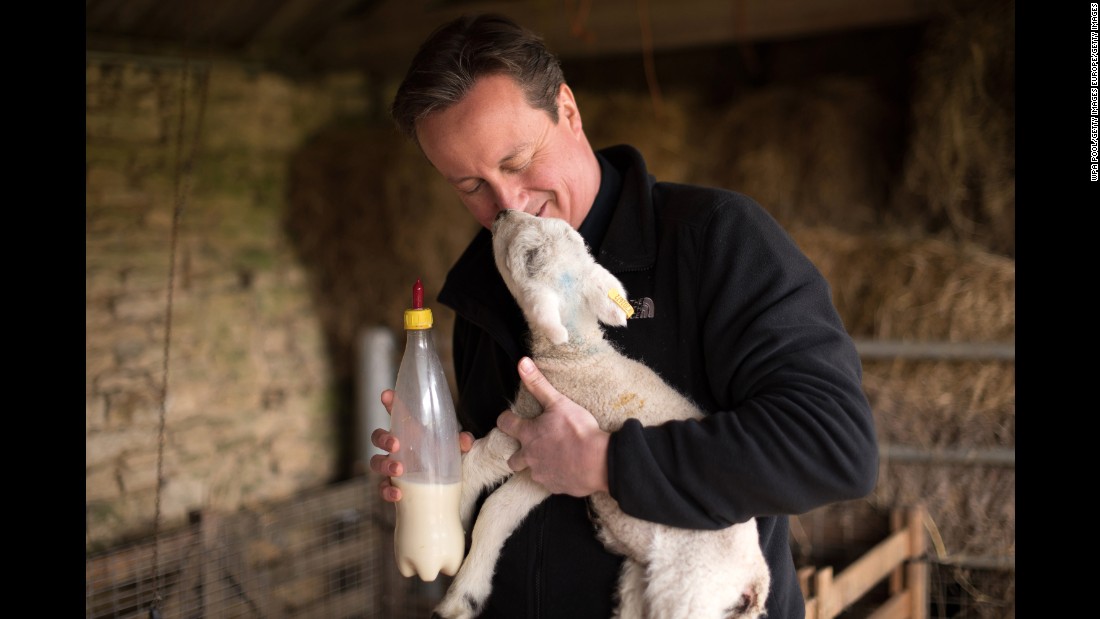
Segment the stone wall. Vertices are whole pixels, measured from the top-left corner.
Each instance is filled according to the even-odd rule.
[[[161,529],[183,524],[189,513],[202,509],[230,510],[254,502],[282,498],[332,480],[338,468],[331,373],[322,329],[313,306],[308,275],[281,232],[286,208],[287,161],[319,128],[373,114],[364,76],[337,74],[306,83],[232,63],[90,57],[86,69],[86,540],[88,552],[151,533],[159,499]],[[158,462],[164,479],[158,494]],[[163,451],[158,449],[163,421]]]

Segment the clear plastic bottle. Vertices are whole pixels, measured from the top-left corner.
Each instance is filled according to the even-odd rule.
[[[433,339],[433,317],[430,309],[423,307],[423,288],[419,278],[413,288],[413,307],[405,311],[404,320],[407,337],[406,347],[398,371],[391,414],[391,431],[399,439],[399,449],[390,456],[404,465],[404,474],[391,479],[395,486],[401,489],[402,497],[396,504],[395,555],[399,571],[405,578],[415,574],[425,582],[434,581],[439,573],[455,575],[464,557],[465,541],[459,511],[461,488],[461,455],[458,442],[459,428],[451,395]]]

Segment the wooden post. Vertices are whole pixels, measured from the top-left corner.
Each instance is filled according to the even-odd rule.
[[[904,587],[904,568],[899,564],[897,568],[892,571],[889,577],[888,591],[891,597],[901,593]],[[907,524],[904,511],[900,509],[893,509],[890,514],[890,529],[891,533],[895,533],[903,529]]]
[[[838,613],[833,609],[835,605],[832,600],[832,591],[833,569],[830,565],[818,570],[814,576],[814,585],[815,597],[817,605],[817,611],[816,615],[817,619],[833,619]]]
[[[808,600],[812,597],[813,593],[811,589],[811,580],[815,572],[815,568],[811,566],[805,566],[797,570],[797,575],[800,587],[804,600]]]
[[[928,582],[929,570],[925,555],[927,544],[923,523],[925,511],[924,506],[918,506],[909,511],[908,525],[910,536],[910,558],[907,564],[906,571],[912,606],[911,619],[928,619]]]

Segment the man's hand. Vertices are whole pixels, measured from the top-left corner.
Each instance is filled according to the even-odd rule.
[[[387,502],[398,502],[401,498],[401,490],[391,483],[390,477],[396,477],[403,474],[403,464],[390,458],[388,454],[376,454],[370,457],[370,470],[376,473],[385,476],[379,485],[380,496]],[[384,428],[376,428],[371,435],[371,441],[374,446],[391,454],[399,450],[400,444],[397,437]],[[463,454],[471,449],[474,439],[472,434],[464,431],[459,433],[459,447]],[[388,389],[382,392],[381,401],[388,414],[392,414],[392,407],[395,391]]]
[[[508,410],[498,416],[497,427],[520,442],[520,448],[508,461],[510,468],[515,471],[530,469],[532,478],[552,493],[583,497],[598,491],[608,491],[607,468],[607,453],[610,435],[600,429],[594,417],[585,409],[560,393],[552,386],[529,358],[525,357],[518,363],[520,378],[527,389],[543,407],[543,414],[533,419],[525,419]]]

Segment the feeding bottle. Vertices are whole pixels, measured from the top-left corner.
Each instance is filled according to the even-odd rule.
[[[423,286],[418,278],[413,288],[413,307],[404,312],[404,322],[407,338],[406,346],[398,371],[391,413],[391,432],[399,439],[399,449],[390,456],[403,464],[403,474],[392,479],[392,483],[401,490],[402,498],[396,503],[395,554],[399,571],[405,578],[415,574],[425,582],[434,581],[439,573],[455,575],[464,557],[465,541],[459,511],[461,487],[461,455],[458,440],[459,428],[451,395],[433,340],[433,319],[431,309],[423,307]]]

